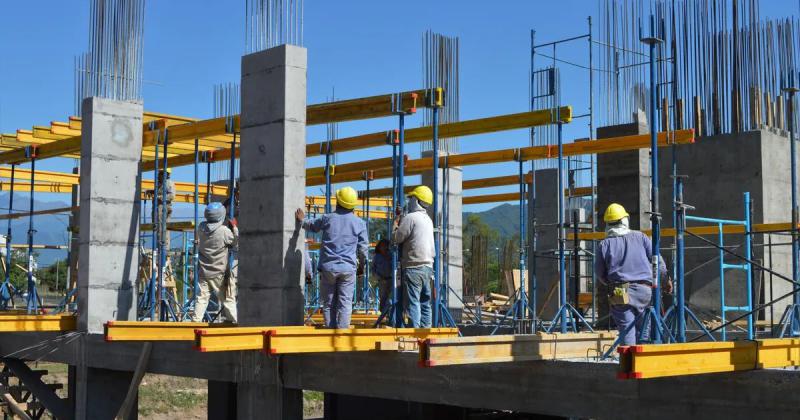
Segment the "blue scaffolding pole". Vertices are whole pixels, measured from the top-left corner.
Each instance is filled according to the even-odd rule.
[[[28,146],[26,149],[26,155],[31,161],[31,175],[29,201],[29,225],[28,229],[27,268],[27,312],[30,314],[37,313],[39,309],[40,303],[34,272],[35,264],[33,250],[34,235],[36,231],[34,228],[33,218],[35,190],[35,176],[36,150],[35,146]]]
[[[561,122],[560,111],[557,111],[558,145],[557,176],[558,233],[559,284],[559,308],[556,315],[546,330],[549,333],[555,330],[557,325],[560,329],[560,333],[567,333],[569,325],[576,333],[578,329],[578,322],[582,323],[590,331],[594,331],[590,325],[576,308],[567,302],[566,293],[565,243],[566,239],[564,216],[564,200],[563,151],[563,123]]]
[[[166,242],[168,233],[167,226],[168,209],[167,200],[168,140],[168,131],[165,127],[163,138],[163,152],[162,171],[163,181],[161,185],[160,197],[161,203],[159,211],[159,224],[152,227],[159,230],[158,240],[158,254],[159,258],[158,267],[158,304],[159,318],[162,322],[170,319],[177,320],[178,318],[173,309],[174,298],[169,295],[164,285],[167,262],[167,255]],[[158,188],[154,191],[158,192]]]
[[[11,163],[11,172],[9,196],[9,201],[7,229],[5,248],[5,254],[4,280],[0,288],[0,310],[8,309],[9,302],[13,303],[13,297],[16,292],[16,289],[11,282],[10,277],[12,261],[12,251],[11,247],[12,233],[12,218],[13,210],[14,188],[16,163]]]

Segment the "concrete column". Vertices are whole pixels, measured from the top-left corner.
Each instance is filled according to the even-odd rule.
[[[650,229],[650,222],[648,213],[650,206],[650,173],[649,148],[636,150],[612,153],[597,154],[597,208],[600,219],[608,205],[615,202],[623,205],[630,215],[630,228],[637,229]],[[607,127],[598,127],[597,132],[598,140],[613,137],[646,134],[650,133],[646,122],[641,122]],[[598,226],[603,227],[602,222]]]
[[[86,98],[82,105],[82,133],[80,179],[80,213],[78,288],[78,331],[90,334],[102,334],[104,322],[111,320],[136,320],[136,282],[139,258],[138,243],[141,176],[139,170],[142,146],[143,108],[141,104],[121,102],[100,98]],[[83,344],[79,349],[81,363],[75,368],[75,406],[76,418],[114,418],[124,399],[134,373],[91,368],[86,363],[88,349]]]
[[[440,271],[448,270],[450,291],[448,295],[448,310],[456,322],[460,322],[463,310],[463,264],[462,199],[463,195],[462,184],[462,168],[441,169],[439,176],[439,185],[438,198],[440,213],[440,227],[448,229],[449,245],[446,249],[442,246],[442,258]],[[443,222],[443,214],[441,210],[444,199],[443,195],[444,189],[444,177],[448,178],[448,192],[447,197],[449,209],[446,228]],[[433,170],[422,173],[422,183],[427,186],[432,187],[433,183]],[[423,157],[433,156],[431,151],[422,153]],[[432,218],[432,209],[429,214]]]
[[[83,101],[80,194],[80,226],[78,282],[78,330],[92,334],[103,333],[103,323],[109,320],[136,320],[136,280],[138,272],[139,252],[138,245],[140,182],[139,166],[142,147],[142,105],[99,98],[88,98]]]
[[[305,185],[306,71],[307,51],[301,47],[284,45],[242,57],[241,167],[240,252],[238,315],[240,325],[301,325],[303,321],[303,235],[294,215],[295,209],[304,207]],[[263,385],[244,379],[238,383],[237,418],[302,419],[302,391],[285,389],[279,384]],[[262,367],[258,374],[271,378],[279,378],[277,359],[259,360],[244,357],[242,369]]]
[[[556,225],[558,221],[557,195],[561,189],[558,185],[557,168],[538,170],[534,172],[533,183],[533,188],[529,188],[528,211],[528,271],[532,275],[527,279],[529,298],[533,300],[535,286],[536,310],[541,320],[551,321],[559,307],[559,276],[557,255],[558,245],[558,234]],[[533,235],[536,235],[536,251],[533,250]],[[535,188],[535,199],[532,197]]]

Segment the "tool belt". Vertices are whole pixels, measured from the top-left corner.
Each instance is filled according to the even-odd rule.
[[[612,284],[611,288],[609,290],[609,301],[610,305],[625,305],[629,304],[630,300],[629,295],[629,288],[631,284],[639,284],[646,285],[651,288],[652,283],[645,280],[641,281],[621,282]]]
[[[613,285],[609,290],[609,304],[613,306],[614,305],[625,305],[629,304],[629,293],[628,291],[629,287],[629,283],[618,283]]]

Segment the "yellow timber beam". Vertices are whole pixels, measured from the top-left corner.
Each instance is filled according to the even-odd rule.
[[[755,224],[751,226],[752,233],[766,233],[787,232],[791,230],[791,222],[787,223],[773,223]],[[717,225],[708,225],[706,226],[693,226],[687,227],[686,231],[698,235],[706,236],[711,235],[718,235],[719,229]],[[605,232],[588,232],[579,234],[577,239],[586,241],[595,240],[603,240],[606,236]],[[740,225],[723,225],[722,234],[745,234],[744,226]],[[676,232],[674,228],[661,228],[661,237],[674,237]],[[642,232],[649,236],[652,236],[652,230],[643,230]],[[574,234],[568,233],[567,240],[574,240]]]
[[[800,366],[800,339],[792,338],[784,339],[765,339],[749,341],[705,342],[626,346],[619,347],[620,360],[618,371],[618,379],[640,379],[749,370]]]
[[[557,122],[559,115],[562,122],[567,123],[572,120],[572,108],[568,106],[557,109],[549,109],[532,111],[443,124],[439,125],[439,136],[442,138],[467,136],[546,125]],[[306,156],[324,155],[329,143],[331,152],[336,153],[380,146],[389,144],[396,139],[396,131],[384,131],[340,139],[329,142],[320,142],[307,145]],[[433,126],[406,129],[404,140],[407,144],[431,140],[433,135]]]
[[[0,316],[0,332],[42,332],[65,331],[72,331],[76,329],[76,316],[72,315],[38,315],[8,314],[2,313]]]
[[[351,328],[349,329],[324,329],[301,331],[271,330],[265,333],[266,340],[264,350],[271,355],[284,354],[341,352],[364,351],[377,350],[379,342],[392,341],[400,338],[428,339],[433,338],[456,337],[458,333],[458,328],[438,328],[424,329],[402,328]]]
[[[172,231],[190,231],[194,229],[194,222],[190,220],[188,221],[169,222],[167,225],[167,230]],[[143,231],[153,231],[153,224],[151,223],[140,224],[140,229]]]
[[[264,347],[264,339],[266,331],[273,330],[289,330],[296,331],[313,330],[315,327],[305,326],[280,326],[278,327],[229,327],[202,329],[196,329],[194,337],[195,343],[195,349],[201,352],[214,352],[229,351],[252,350],[262,350]]]
[[[536,160],[552,158],[557,156],[557,149],[552,146],[533,146],[516,149],[508,149],[461,154],[455,154],[440,158],[440,167],[458,167],[506,162]],[[650,147],[650,140],[649,135],[633,135],[590,141],[573,142],[563,145],[563,157],[591,154],[609,153],[630,150],[636,150]],[[689,144],[694,143],[694,131],[690,129],[674,131],[669,133],[662,132],[658,134],[658,147],[663,147],[674,144]],[[406,161],[405,174],[409,176],[417,175],[432,169],[432,157]],[[331,181],[335,183],[357,181],[363,179],[363,171],[356,171],[345,173],[338,171],[331,177]],[[374,180],[392,177],[391,167],[372,170]],[[324,177],[307,178],[306,186],[324,185],[325,181]]]
[[[554,334],[540,333],[529,335],[507,335],[441,338],[433,338],[422,341],[420,347],[420,365],[426,367],[467,364],[490,363],[594,357],[601,355],[616,340],[617,332],[606,332],[590,333],[581,333]]]
[[[141,321],[109,321],[104,324],[104,333],[105,341],[109,342],[114,341],[193,341],[195,337],[195,330],[202,328],[213,328],[215,324],[191,322],[163,322]]]

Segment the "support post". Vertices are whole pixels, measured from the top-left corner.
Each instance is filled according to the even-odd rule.
[[[303,286],[303,235],[294,215],[296,209],[305,207],[305,158],[307,50],[290,44],[276,47],[242,57],[241,151],[240,184],[240,251],[238,315],[241,326],[268,325],[302,325],[304,305]],[[279,381],[278,359],[254,354],[243,358],[242,370],[249,372],[237,384],[237,418],[302,419],[302,391],[285,389]],[[260,375],[273,381],[258,380],[250,375]]]
[[[82,128],[80,194],[80,245],[78,274],[78,331],[85,334],[103,334],[103,322],[111,320],[136,320],[135,284],[138,273],[139,251],[138,240],[141,178],[139,170],[142,146],[142,122],[143,108],[141,104],[115,101],[101,98],[87,98],[82,103]],[[121,406],[132,377],[132,373],[88,367],[88,339],[84,334],[76,371],[76,418],[113,418]]]

